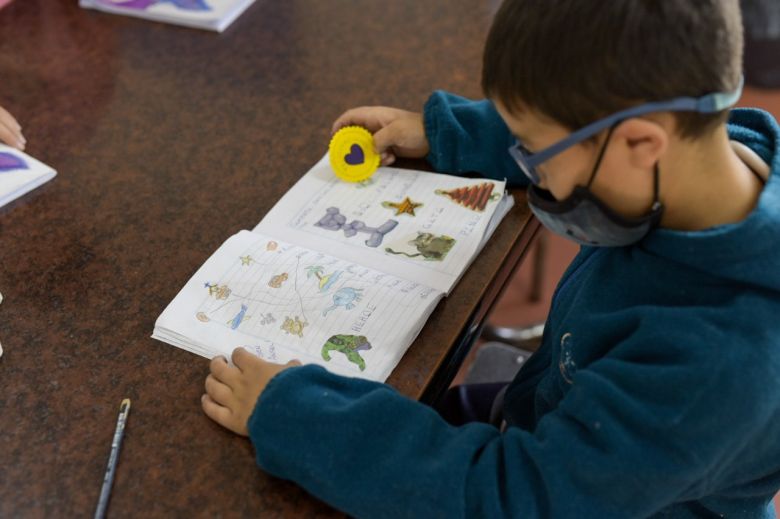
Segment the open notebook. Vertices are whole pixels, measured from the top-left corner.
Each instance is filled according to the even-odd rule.
[[[0,145],[0,207],[5,205],[50,180],[56,175],[56,171],[48,166],[18,150],[4,145]]]
[[[79,5],[83,8],[89,8],[111,13],[132,16],[162,22],[222,32],[247,8],[252,4],[255,0],[79,0]]]
[[[337,373],[385,381],[443,296],[450,292],[514,202],[502,182],[464,178],[426,172],[381,167],[370,180],[359,185],[337,180],[325,157],[283,196],[253,231],[242,231],[228,239],[204,264],[158,318],[152,337],[209,358],[219,355],[229,356],[233,349],[241,345],[266,360],[283,363],[293,359],[320,364]]]

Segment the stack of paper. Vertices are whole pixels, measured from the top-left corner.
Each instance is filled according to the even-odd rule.
[[[55,170],[20,151],[4,145],[0,145],[0,207],[1,207],[50,180],[57,174]]]
[[[137,17],[162,22],[222,32],[245,10],[252,4],[255,0],[80,0],[79,5],[83,8],[89,8],[111,13]]]

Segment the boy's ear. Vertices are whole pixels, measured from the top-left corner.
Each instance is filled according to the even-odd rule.
[[[631,165],[639,169],[651,169],[665,153],[669,144],[669,135],[665,127],[658,122],[643,118],[632,118],[622,122],[615,130],[612,138],[621,142],[625,147],[624,151],[627,155]]]

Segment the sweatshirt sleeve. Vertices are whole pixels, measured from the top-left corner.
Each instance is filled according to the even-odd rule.
[[[435,91],[424,106],[424,125],[430,148],[427,159],[437,171],[453,174],[460,174],[476,172],[487,178],[502,180],[506,179],[511,187],[527,186],[528,181],[510,155],[507,149],[516,141],[491,102],[487,100],[475,101],[441,91]]]
[[[710,390],[724,380],[716,370],[693,371],[672,365],[660,372],[648,371],[643,364],[625,367],[626,359],[602,359],[591,369],[579,370],[570,390],[555,410],[543,416],[532,433],[514,426],[502,432],[487,424],[475,423],[459,427],[449,426],[433,409],[398,394],[387,385],[334,375],[315,365],[293,368],[276,375],[261,396],[248,424],[259,467],[272,475],[296,482],[316,497],[355,517],[578,517],[586,510],[591,517],[645,517],[673,503],[707,495],[708,476],[729,456],[719,453],[723,448],[738,450],[747,430],[756,430],[755,412],[741,403],[747,394],[737,385],[728,384],[728,392]],[[729,427],[712,426],[711,410],[728,411]],[[663,353],[656,360],[663,363],[667,357]]]

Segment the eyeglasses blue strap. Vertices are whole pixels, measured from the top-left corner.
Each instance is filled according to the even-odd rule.
[[[720,112],[734,105],[741,96],[744,84],[744,76],[742,76],[738,88],[731,92],[721,92],[709,94],[698,98],[690,97],[681,97],[666,101],[652,102],[636,106],[613,114],[603,119],[597,121],[574,132],[566,138],[551,146],[526,158],[528,166],[533,168],[568,148],[596,134],[622,120],[654,112],[669,111],[687,111],[707,114]]]

